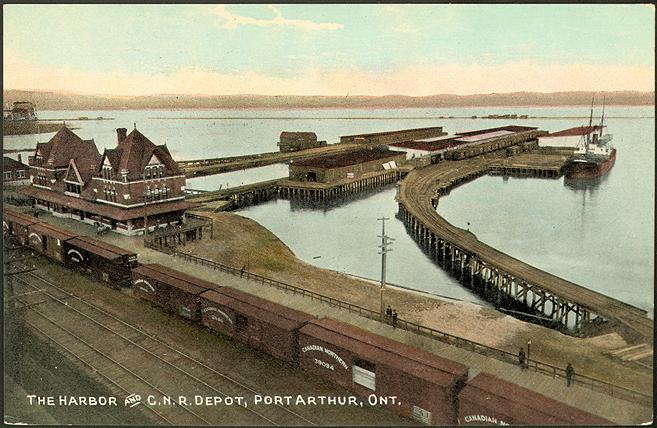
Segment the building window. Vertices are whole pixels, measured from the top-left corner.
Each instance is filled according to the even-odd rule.
[[[67,181],[66,186],[66,191],[70,193],[74,193],[79,195],[81,192],[81,186],[78,184],[68,183]]]
[[[110,180],[112,177],[112,167],[110,166],[103,166],[102,171],[102,177],[107,180]]]
[[[163,165],[159,164],[155,164],[157,165],[147,165],[144,170],[144,178],[146,179],[157,178],[161,178],[163,175]]]
[[[19,179],[24,178],[26,177],[25,172],[25,170],[17,170],[16,173],[16,177]]]
[[[4,174],[4,179],[5,181],[9,181],[12,180],[12,172],[10,171],[5,171]]]

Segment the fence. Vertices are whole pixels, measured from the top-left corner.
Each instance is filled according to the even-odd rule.
[[[220,271],[246,278],[260,283],[269,285],[345,309],[371,319],[382,320],[379,312],[311,291],[244,270],[222,264],[218,262],[190,254],[180,252],[168,247],[161,247],[149,241],[149,247],[199,264],[211,267]],[[513,353],[485,345],[403,319],[397,319],[397,327],[429,337],[451,345],[497,359],[512,364],[518,364],[518,355]],[[585,375],[575,374],[573,381],[616,398],[651,405],[653,401],[652,396]],[[527,368],[554,377],[561,377],[565,380],[565,369],[557,366],[535,360],[526,360]]]

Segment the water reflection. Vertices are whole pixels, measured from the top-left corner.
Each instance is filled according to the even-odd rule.
[[[296,199],[291,199],[289,202],[291,211],[305,211],[309,210],[327,213],[336,209],[344,207],[355,202],[363,201],[380,192],[393,189],[396,195],[398,184],[390,184],[378,188],[370,189],[324,202],[320,201]]]
[[[608,174],[591,179],[585,180],[571,179],[564,177],[564,186],[569,188],[575,191],[589,191],[590,194],[593,194],[608,177]]]

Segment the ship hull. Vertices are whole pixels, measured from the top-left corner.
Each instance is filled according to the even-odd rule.
[[[616,154],[616,149],[612,149],[609,158],[601,162],[573,162],[569,170],[565,176],[567,179],[578,180],[584,180],[591,179],[605,175],[613,166],[615,164]]]

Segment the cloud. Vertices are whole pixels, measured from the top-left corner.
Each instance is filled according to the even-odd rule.
[[[124,95],[133,96],[165,93],[223,95],[238,94],[287,95],[343,95],[347,93],[367,95],[399,94],[421,96],[444,93],[463,94],[527,91],[548,92],[586,90],[591,91],[633,90],[655,91],[655,72],[652,66],[628,66],[618,65],[605,67],[591,64],[564,64],[546,65],[523,61],[501,64],[445,64],[425,66],[411,65],[389,72],[364,71],[353,67],[328,72],[320,68],[306,68],[282,77],[250,72],[223,72],[191,67],[182,68],[172,73],[116,72],[80,72],[68,66],[50,67],[19,61],[5,52],[3,70],[5,89],[52,90],[91,94]]]
[[[223,27],[227,29],[235,29],[241,26],[248,25],[260,27],[280,26],[281,27],[291,27],[309,31],[334,30],[344,29],[344,25],[337,23],[317,23],[309,20],[291,19],[285,18],[279,9],[270,5],[266,6],[274,13],[274,17],[270,19],[261,19],[235,14],[227,10],[224,5],[218,5],[213,8],[212,12],[221,18],[225,21]]]

